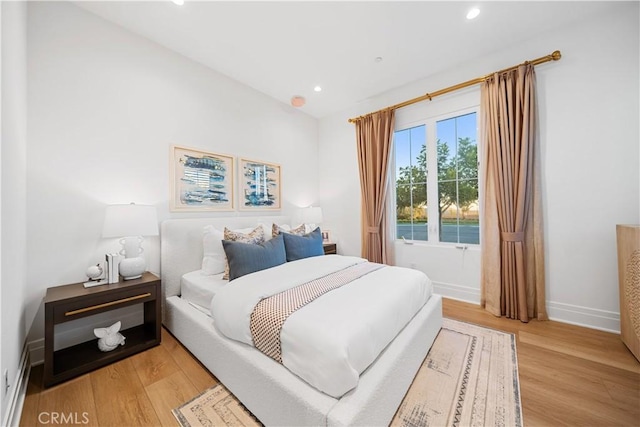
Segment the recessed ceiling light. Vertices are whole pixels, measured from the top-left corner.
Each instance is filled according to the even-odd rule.
[[[383,58],[379,56],[375,58],[374,61],[377,62],[382,62]]]
[[[473,8],[469,10],[466,16],[467,19],[470,20],[474,19],[480,14],[480,10],[477,8]]]
[[[315,92],[321,92],[322,90],[323,89],[319,86],[315,86],[314,89]]]
[[[184,4],[184,0],[170,0],[175,4],[181,6]]]

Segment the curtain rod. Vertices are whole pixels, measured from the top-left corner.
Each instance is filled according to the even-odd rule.
[[[550,61],[556,61],[561,59],[561,52],[558,49],[551,54],[504,69],[484,76],[461,83],[430,93],[396,104],[355,118],[351,118],[347,121],[350,123],[354,123],[370,114],[372,114],[386,110],[394,110],[425,100],[432,100],[432,98],[470,86],[482,83],[497,73],[500,74],[513,70],[522,65],[531,64],[535,66]]]

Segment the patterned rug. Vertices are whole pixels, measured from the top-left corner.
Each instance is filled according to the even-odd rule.
[[[515,335],[445,318],[441,330],[392,421],[391,425],[411,427],[426,426],[498,426],[519,427],[523,426],[520,398],[515,341]],[[182,427],[217,426],[261,426],[259,422],[223,385],[219,384],[172,411]]]

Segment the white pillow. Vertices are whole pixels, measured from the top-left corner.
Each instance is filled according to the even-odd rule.
[[[264,234],[264,240],[267,241],[271,239],[273,237],[272,234],[271,230],[272,230],[273,223],[260,223],[259,225],[263,228]]]
[[[213,226],[209,225],[204,227],[203,234],[203,252],[202,271],[204,275],[212,275],[224,272],[226,264],[226,258],[222,243],[224,233]]]

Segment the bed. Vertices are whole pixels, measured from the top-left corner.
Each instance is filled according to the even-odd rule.
[[[320,391],[253,347],[226,337],[214,325],[207,306],[206,284],[199,291],[197,284],[188,288],[190,302],[181,297],[184,280],[199,282],[198,271],[202,265],[203,249],[202,242],[203,228],[210,224],[220,229],[252,227],[259,223],[288,223],[288,217],[273,216],[263,218],[251,217],[176,219],[164,221],[161,225],[161,274],[163,298],[163,324],[209,370],[265,425],[319,426],[386,425],[390,422],[441,327],[442,321],[441,296],[433,294],[392,341],[360,375],[356,387],[339,397],[333,397]],[[213,286],[225,286],[220,281]]]

